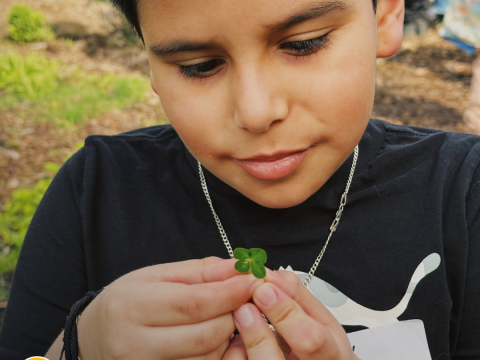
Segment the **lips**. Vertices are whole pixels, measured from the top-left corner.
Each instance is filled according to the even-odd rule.
[[[292,173],[303,161],[307,155],[309,149],[295,152],[284,152],[271,155],[260,155],[248,159],[236,160],[242,169],[254,177],[265,180],[273,180],[285,177]]]

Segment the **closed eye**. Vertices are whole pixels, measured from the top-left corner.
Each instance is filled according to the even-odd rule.
[[[298,57],[311,55],[323,49],[327,49],[330,44],[330,32],[319,37],[307,40],[286,42],[280,45],[279,48],[280,49],[287,53]],[[226,61],[222,59],[212,59],[197,64],[189,65],[179,65],[179,73],[186,78],[206,78],[215,75]]]
[[[280,45],[279,49],[283,50],[288,53],[295,56],[307,56],[315,53],[322,49],[327,49],[330,44],[330,33],[328,33],[316,38],[307,40],[287,42]]]
[[[179,65],[179,70],[180,74],[186,78],[205,78],[214,75],[225,62],[224,60],[220,59],[214,59],[196,64],[190,65]]]

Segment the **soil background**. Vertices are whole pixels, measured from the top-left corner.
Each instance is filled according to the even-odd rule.
[[[400,49],[393,57],[377,60],[376,89],[375,101],[372,117],[396,123],[454,131],[465,132],[462,116],[468,102],[473,58],[438,36],[434,29],[430,29],[425,36],[405,38]],[[8,40],[7,27],[8,12],[11,5],[21,3],[17,0],[1,0],[0,5],[0,53],[14,49],[25,55],[35,50],[52,59],[57,59],[67,64],[79,66],[89,72],[124,74],[134,73],[149,77],[149,67],[145,51],[123,19],[109,3],[83,0],[24,0],[20,2],[40,10],[45,14],[48,22],[57,33],[57,39],[48,43],[20,45]],[[93,134],[115,134],[168,121],[160,103],[154,92],[149,92],[145,101],[123,109],[117,109],[69,128],[58,127],[53,124],[37,122],[35,118],[24,119],[20,113],[12,111],[0,111],[0,212],[15,188],[30,187],[39,179],[46,176],[43,166],[48,161],[61,163],[67,154],[75,152],[87,136]],[[0,330],[6,305],[6,301],[0,304]],[[7,274],[5,281],[11,281],[12,276]],[[6,144],[15,144],[14,148]]]

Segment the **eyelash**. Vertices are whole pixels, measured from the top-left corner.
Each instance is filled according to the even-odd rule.
[[[328,33],[316,38],[307,40],[288,42],[281,45],[279,49],[290,51],[294,57],[308,56],[313,54],[322,49],[327,49],[330,44],[330,33]],[[221,59],[213,59],[201,63],[187,66],[183,65],[179,65],[179,73],[186,78],[206,78],[213,75],[217,67],[225,63],[225,61]]]
[[[327,49],[330,44],[330,32],[319,37],[312,39],[302,41],[298,41],[288,42],[281,45],[279,49],[288,50],[294,53],[293,56],[306,56],[311,55],[317,52],[322,49]]]
[[[179,70],[180,74],[186,78],[205,78],[214,74],[211,73],[217,68],[216,67],[226,62],[221,59],[213,59],[197,64],[185,66],[183,65],[179,65]],[[214,67],[209,69],[212,65]]]

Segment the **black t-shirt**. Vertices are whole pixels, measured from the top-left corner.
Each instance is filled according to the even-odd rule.
[[[422,319],[425,326],[432,359],[480,359],[480,220],[477,215],[480,205],[480,140],[475,136],[393,125],[372,119],[360,143],[359,159],[343,216],[312,281],[313,291],[349,331],[407,319]],[[115,136],[90,136],[82,149],[63,166],[45,195],[35,215],[23,245],[15,275],[0,342],[0,359],[15,360],[44,354],[62,329],[71,306],[89,290],[96,291],[128,272],[150,265],[210,256],[229,257],[200,185],[197,163],[171,126],[158,126]],[[302,204],[287,209],[269,209],[255,203],[204,170],[212,201],[233,247],[262,247],[269,255],[267,266],[272,269],[291,266],[294,270],[307,273],[324,244],[346,183],[352,160],[352,155],[320,189]],[[355,304],[365,316],[352,316],[351,304]],[[341,312],[347,308],[348,316]]]

